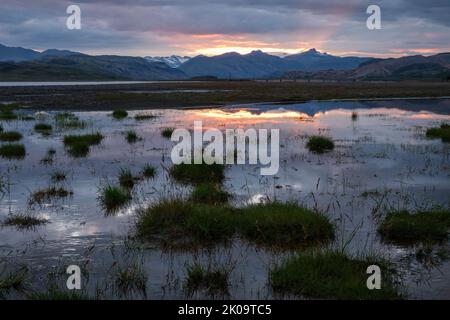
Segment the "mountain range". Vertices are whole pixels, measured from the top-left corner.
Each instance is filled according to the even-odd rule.
[[[450,72],[450,53],[444,53],[431,56],[408,56],[399,58],[379,59],[368,57],[341,57],[319,52],[315,49],[292,55],[273,55],[257,50],[247,54],[232,52],[210,57],[201,55],[192,58],[185,56],[153,57],[135,57],[106,55],[94,56],[67,50],[50,49],[42,52],[18,47],[8,47],[0,44],[0,81],[48,81],[71,80],[185,80],[189,78],[222,79],[289,79],[352,80],[392,80],[415,79],[448,79]]]

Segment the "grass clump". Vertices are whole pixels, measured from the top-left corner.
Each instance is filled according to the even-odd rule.
[[[34,130],[39,133],[48,134],[52,131],[52,126],[48,124],[43,123],[39,123],[34,126]]]
[[[19,160],[25,158],[26,154],[25,146],[22,144],[6,144],[1,146],[0,147],[0,155],[2,158],[11,159],[15,159]]]
[[[309,138],[309,139],[306,146],[310,151],[315,153],[322,154],[333,150],[335,146],[333,141],[330,138],[321,136],[313,136]]]
[[[229,199],[231,195],[227,192],[221,189],[220,185],[209,183],[205,183],[195,186],[195,187],[192,193],[191,198],[192,201],[198,203],[209,204],[213,205],[226,203]]]
[[[22,230],[27,230],[48,223],[48,220],[31,216],[32,215],[24,214],[15,214],[17,215],[12,215],[8,217],[3,221],[3,225],[6,226],[15,226],[17,229]]]
[[[130,292],[141,292],[145,297],[146,293],[147,276],[143,268],[143,266],[135,262],[131,264],[124,267],[119,266],[114,281],[115,287],[121,296],[128,297]]]
[[[225,241],[235,233],[235,226],[230,209],[223,207],[219,207],[197,204],[186,201],[176,199],[174,200],[164,200],[147,208],[139,212],[136,226],[137,236],[144,240],[157,241],[169,246],[174,246],[195,245],[200,243],[203,245],[216,242]]]
[[[354,121],[358,120],[359,116],[358,112],[354,111],[353,110],[351,117],[353,121]]]
[[[150,179],[155,177],[156,175],[156,168],[149,164],[146,164],[142,170],[142,176],[147,179]]]
[[[162,128],[161,134],[164,138],[171,139],[173,133],[175,129],[173,128],[164,128],[163,130]]]
[[[129,144],[133,144],[140,140],[142,140],[143,139],[139,137],[135,131],[127,131],[126,134],[126,139]]]
[[[108,184],[108,185],[103,186],[100,192],[98,199],[103,209],[108,214],[114,214],[129,203],[133,199],[129,190],[118,186]]]
[[[63,113],[59,113],[54,116],[55,120],[56,120],[56,124],[59,128],[72,129],[81,129],[85,128],[87,124],[86,123],[85,121],[80,121],[78,117],[73,113],[69,112],[65,112]]]
[[[22,135],[21,133],[14,131],[9,131],[5,132],[0,132],[0,141],[5,142],[15,142],[21,140],[23,136]]]
[[[441,138],[443,142],[450,142],[450,125],[448,124],[443,124],[438,128],[432,128],[428,129],[426,133],[427,137],[432,138]]]
[[[152,114],[147,114],[141,113],[134,116],[135,120],[139,121],[155,119],[158,116],[156,116]]]
[[[121,187],[128,189],[132,189],[134,186],[137,179],[137,178],[134,177],[130,169],[123,169],[120,169],[119,178],[119,183]]]
[[[64,144],[69,154],[74,157],[82,157],[87,156],[90,150],[90,146],[97,145],[101,143],[104,137],[98,132],[94,134],[82,135],[70,135],[64,137]]]
[[[0,109],[0,120],[10,121],[13,120],[17,120],[18,118],[17,114],[12,110],[7,108],[4,108]]]
[[[389,264],[383,260],[371,257],[361,258],[357,258],[351,257],[340,251],[326,250],[328,251],[310,251],[299,253],[292,257],[288,258],[279,265],[272,268],[269,275],[272,288],[277,292],[285,294],[292,294],[304,297],[326,299],[364,300],[371,299],[400,299],[402,296],[397,287],[393,279],[394,273]],[[381,290],[369,290],[367,287],[367,278],[368,280],[367,268],[372,265],[378,265],[382,270],[382,285]]]
[[[308,242],[325,241],[330,240],[334,238],[334,226],[327,217],[321,214],[300,206],[295,203],[285,203],[273,202],[271,203],[251,205],[240,210],[241,212],[240,223],[237,225],[241,235],[248,240],[260,244],[274,246],[297,246]]]
[[[56,171],[51,174],[51,178],[52,182],[61,182],[66,180],[67,176],[65,172],[63,171]]]
[[[2,271],[0,274],[0,299],[6,299],[8,294],[12,291],[16,291],[21,292],[25,291],[27,287],[28,273],[28,267],[23,266],[13,271]]]
[[[198,291],[203,290],[212,295],[217,294],[227,294],[229,291],[229,274],[226,270],[218,269],[212,270],[203,268],[200,264],[195,264],[187,267],[187,277],[185,283],[185,288],[190,292]]]
[[[36,204],[41,205],[54,199],[61,199],[69,197],[73,195],[73,192],[62,187],[58,187],[52,186],[42,189],[41,189],[31,194],[29,201],[29,205],[33,205]]]
[[[173,179],[174,179],[178,182],[186,184],[193,183],[191,184],[209,183],[221,183],[225,177],[224,172],[226,167],[222,164],[215,164],[209,165],[205,163],[200,164],[181,164],[172,166],[169,172]]]
[[[448,231],[450,227],[450,210],[421,211],[413,213],[406,210],[401,210],[399,211],[393,211],[388,213],[378,229],[380,233],[385,239],[390,240],[404,242],[437,241],[446,240],[448,237]]]
[[[113,118],[117,120],[120,120],[125,118],[128,117],[128,112],[126,110],[120,109],[116,109],[118,110],[114,110],[112,114]]]

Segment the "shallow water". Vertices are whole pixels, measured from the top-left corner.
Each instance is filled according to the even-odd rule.
[[[221,109],[144,111],[159,116],[153,120],[137,121],[132,117],[141,111],[130,112],[130,117],[122,121],[113,120],[107,112],[80,112],[75,115],[91,124],[83,130],[69,130],[74,133],[99,131],[106,137],[100,147],[92,147],[88,158],[72,159],[64,150],[62,139],[67,130],[55,130],[51,136],[45,137],[33,131],[34,122],[17,121],[1,123],[5,130],[16,130],[22,132],[27,150],[26,159],[19,161],[0,160],[1,175],[7,186],[0,203],[0,219],[22,212],[29,212],[49,219],[50,223],[30,231],[19,231],[10,227],[0,228],[0,254],[5,260],[31,265],[37,290],[44,289],[50,270],[73,263],[86,265],[90,273],[88,286],[93,290],[96,284],[105,282],[112,265],[126,263],[128,254],[126,237],[132,230],[136,209],[155,202],[161,197],[187,195],[189,188],[173,183],[165,171],[171,166],[170,154],[173,143],[161,137],[161,128],[168,127],[192,129],[194,121],[202,120],[204,128],[280,128],[280,172],[274,177],[260,177],[258,166],[238,165],[227,167],[225,187],[234,195],[233,204],[239,205],[264,199],[297,200],[326,213],[336,223],[338,235],[334,245],[338,246],[348,241],[348,250],[354,253],[376,252],[390,258],[402,272],[402,280],[411,298],[450,298],[450,262],[445,261],[429,269],[414,259],[415,248],[382,243],[375,231],[379,217],[387,207],[430,207],[434,205],[450,206],[450,144],[425,138],[425,129],[450,120],[450,99],[407,101],[324,102],[284,105],[273,104],[230,106]],[[147,275],[147,298],[186,298],[186,293],[182,289],[186,263],[196,261],[229,266],[231,272],[230,298],[272,298],[273,294],[267,284],[267,275],[270,265],[287,253],[274,253],[236,241],[229,247],[181,253],[163,252],[157,248],[142,248],[132,257],[141,259]],[[97,201],[98,188],[109,181],[116,182],[120,168],[129,168],[137,174],[147,162],[158,168],[157,178],[139,183],[134,189],[132,204],[115,215],[105,215]],[[74,192],[73,197],[39,206],[29,207],[27,203],[31,192],[51,184],[50,175],[56,170],[67,171],[68,179],[63,184]],[[337,146],[333,152],[320,156],[309,153],[305,147],[306,137],[318,133],[332,136]],[[144,140],[132,145],[125,142],[124,133],[134,129]],[[56,150],[54,165],[43,165],[40,161],[50,147]],[[352,121],[352,111],[358,111],[358,120]],[[45,122],[54,123],[51,113]],[[450,247],[447,242],[441,246],[448,251]]]

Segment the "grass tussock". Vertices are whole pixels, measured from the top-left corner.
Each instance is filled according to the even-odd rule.
[[[237,235],[251,242],[264,246],[274,247],[301,246],[309,243],[329,240],[334,237],[334,227],[325,216],[311,211],[294,204],[273,203],[248,207],[240,209],[223,206],[216,206],[185,201],[176,199],[177,200],[164,200],[139,212],[136,227],[138,237],[144,240],[160,241],[166,246],[209,244],[207,243],[225,242]]]
[[[131,171],[130,169],[126,169],[122,168],[120,169],[119,178],[119,182],[120,186],[127,189],[131,189],[134,187],[135,183],[139,178],[134,176]]]
[[[98,198],[100,204],[104,211],[108,214],[113,214],[117,212],[122,208],[126,206],[132,199],[131,193],[128,189],[113,185],[107,184],[101,188]]]
[[[117,109],[113,111],[112,116],[113,118],[117,120],[121,120],[127,117],[128,117],[128,112],[125,110],[121,109]]]
[[[34,126],[34,130],[39,133],[45,134],[49,134],[52,130],[53,129],[51,125],[43,123],[39,123]]]
[[[2,271],[0,274],[0,299],[6,299],[9,294],[14,291],[19,292],[23,292],[27,290],[28,284],[28,268],[24,266],[11,271]]]
[[[450,124],[442,124],[440,127],[436,128],[432,128],[428,129],[426,133],[427,137],[432,138],[441,138],[443,142],[450,142]]]
[[[173,133],[175,129],[173,128],[163,128],[161,132],[161,134],[164,138],[171,139]]]
[[[196,203],[210,204],[211,205],[223,204],[227,202],[231,196],[231,195],[220,187],[220,185],[211,183],[206,183],[195,186],[191,196],[191,200]]]
[[[6,218],[3,222],[4,227],[5,226],[13,226],[20,230],[26,230],[34,228],[48,223],[48,220],[32,216],[33,215],[25,214],[17,214],[15,215],[11,215]]]
[[[181,164],[172,166],[169,172],[172,178],[178,182],[185,184],[216,183],[220,183],[224,180],[225,176],[224,172],[225,170],[225,166],[221,164],[215,164],[209,165],[205,163],[200,164]]]
[[[151,120],[157,118],[157,116],[152,114],[149,114],[142,113],[135,115],[134,119],[138,121]]]
[[[401,210],[399,211],[393,211],[388,213],[378,229],[380,233],[385,239],[394,241],[407,242],[436,241],[446,240],[448,237],[448,232],[450,228],[450,210],[421,211],[412,213],[406,210]]]
[[[79,120],[79,119],[74,113],[68,112],[62,112],[64,113],[59,113],[54,116],[56,122],[56,126],[59,128],[66,129],[82,129],[86,127],[87,123],[84,121]]]
[[[18,115],[12,110],[8,108],[4,107],[3,106],[0,110],[0,120],[10,121],[19,119],[18,118]]]
[[[73,192],[62,187],[51,186],[46,188],[38,190],[31,194],[30,198],[29,199],[29,205],[36,205],[34,204],[41,205],[50,202],[55,199],[62,199],[67,198],[73,196]]]
[[[131,131],[127,131],[125,134],[126,141],[130,144],[133,144],[137,142],[142,140],[142,138],[138,136],[136,132],[129,130]]]
[[[120,296],[129,297],[130,293],[139,292],[146,296],[146,290],[147,276],[141,264],[135,262],[125,267],[120,266],[116,272],[114,281],[115,287]]]
[[[385,261],[381,259],[372,257],[358,258],[352,257],[339,251],[325,250],[327,251],[308,251],[296,254],[295,256],[288,258],[279,265],[270,270],[270,283],[274,291],[283,294],[292,294],[304,297],[326,299],[364,300],[373,299],[401,299],[402,295],[399,291],[393,278],[394,274],[392,267]],[[382,281],[381,290],[369,290],[367,287],[367,280],[369,276],[367,273],[367,268],[372,265],[376,265],[380,267],[382,271]]]
[[[0,131],[0,141],[5,142],[15,142],[21,140],[23,136],[22,135],[21,133],[15,131],[11,131],[3,132]]]
[[[322,154],[333,150],[335,146],[334,142],[330,138],[321,136],[313,136],[308,139],[307,145],[306,145],[309,150],[314,153]]]
[[[98,132],[94,134],[80,135],[70,135],[64,137],[64,144],[68,153],[75,158],[80,157],[84,157],[88,155],[90,150],[90,147],[101,143],[104,137]]]
[[[24,145],[22,144],[6,144],[0,146],[0,157],[12,160],[20,160],[26,157],[26,150]]]
[[[215,269],[206,269],[197,263],[193,265],[189,265],[186,267],[187,277],[184,286],[187,291],[192,293],[199,290],[204,291],[211,295],[220,294],[228,294],[229,290],[229,273],[225,270],[219,268]]]
[[[156,175],[156,168],[153,166],[149,164],[146,164],[142,170],[142,176],[147,179],[151,179],[155,177]]]

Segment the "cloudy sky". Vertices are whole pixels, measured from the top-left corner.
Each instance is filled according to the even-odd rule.
[[[0,43],[9,46],[19,46],[41,50],[49,48],[68,49],[93,54],[115,54],[136,56],[181,54],[186,55],[212,55],[230,51],[245,53],[258,49],[268,52],[299,52],[313,47],[333,54],[388,57],[409,54],[431,54],[450,50],[450,0],[340,0],[135,0],[79,0],[75,1],[47,0],[32,1],[18,0],[0,0]],[[81,30],[68,30],[66,26],[66,7],[76,3],[81,9]],[[368,30],[366,23],[368,16],[366,9],[371,4],[380,5],[383,25],[381,30]]]

